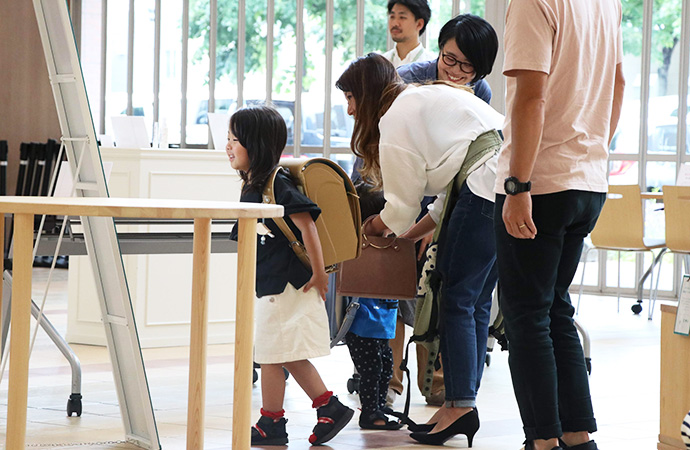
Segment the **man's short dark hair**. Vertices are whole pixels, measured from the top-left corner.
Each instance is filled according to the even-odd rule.
[[[423,34],[431,17],[431,11],[429,6],[427,0],[389,0],[387,6],[389,15],[392,11],[393,7],[397,4],[407,7],[415,17],[415,20],[423,19],[423,26],[419,32],[419,35]]]
[[[459,49],[474,67],[476,74],[473,83],[491,73],[498,49],[498,38],[494,29],[486,20],[478,16],[470,14],[461,14],[450,20],[441,28],[438,41],[439,49],[442,50],[444,46],[450,39],[454,39]]]

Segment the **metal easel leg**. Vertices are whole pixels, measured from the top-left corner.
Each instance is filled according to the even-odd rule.
[[[81,416],[82,408],[81,381],[81,368],[79,359],[68,344],[55,328],[49,320],[43,315],[40,324],[43,329],[69,363],[72,371],[72,385],[71,394],[67,404],[67,415],[71,417],[74,412],[77,416]],[[3,278],[2,320],[1,340],[0,347],[3,351],[5,346],[10,322],[10,315],[12,276],[9,271],[4,271]],[[40,313],[38,306],[32,300],[31,309],[32,316],[37,319]]]

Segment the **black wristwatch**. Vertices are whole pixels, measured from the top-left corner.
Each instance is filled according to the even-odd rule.
[[[504,185],[504,189],[507,195],[515,195],[524,192],[529,192],[531,189],[531,181],[524,182],[520,182],[517,177],[512,176],[505,178]]]

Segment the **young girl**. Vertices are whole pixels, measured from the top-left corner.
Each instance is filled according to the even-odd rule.
[[[316,369],[307,359],[329,354],[329,332],[327,315],[324,304],[328,278],[325,272],[321,247],[314,221],[321,211],[311,200],[299,192],[287,174],[281,172],[276,177],[274,187],[276,202],[284,207],[286,221],[297,238],[303,242],[310,257],[311,270],[303,265],[292,250],[287,239],[271,219],[264,222],[271,234],[262,236],[257,249],[255,361],[261,365],[261,382],[262,400],[261,417],[252,429],[251,445],[285,445],[288,441],[283,405],[285,389],[284,367],[288,370],[312,401],[312,406],[317,409],[317,423],[308,441],[313,445],[321,444],[333,438],[352,418],[354,411],[344,405],[326,387]],[[241,108],[231,116],[226,151],[232,167],[238,171],[244,182],[240,201],[261,203],[265,183],[278,164],[287,139],[287,130],[284,120],[275,109],[264,106]]]

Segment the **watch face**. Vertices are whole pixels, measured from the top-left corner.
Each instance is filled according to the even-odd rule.
[[[507,180],[505,183],[505,189],[507,193],[511,193],[515,192],[517,187],[515,182],[511,180]]]

